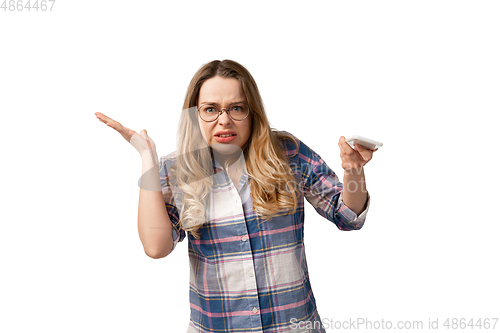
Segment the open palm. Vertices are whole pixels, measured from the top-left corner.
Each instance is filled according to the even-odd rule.
[[[119,122],[114,120],[107,116],[97,111],[95,114],[99,121],[103,122],[108,126],[112,128],[122,135],[123,138],[133,145],[142,157],[147,153],[151,151],[156,155],[156,147],[154,142],[147,134],[145,129],[141,130],[139,134],[133,130],[123,126]]]

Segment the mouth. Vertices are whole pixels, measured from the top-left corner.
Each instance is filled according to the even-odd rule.
[[[219,143],[227,143],[232,141],[235,140],[237,135],[233,133],[229,133],[231,134],[218,134],[214,135],[214,140]]]
[[[236,136],[236,134],[227,134],[225,135],[215,135],[216,137],[220,137],[222,138]]]

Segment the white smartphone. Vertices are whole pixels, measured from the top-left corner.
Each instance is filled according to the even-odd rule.
[[[383,143],[360,136],[356,135],[354,135],[347,138],[346,137],[346,142],[351,145],[354,149],[354,144],[358,144],[368,149],[373,150],[379,148],[383,146]]]

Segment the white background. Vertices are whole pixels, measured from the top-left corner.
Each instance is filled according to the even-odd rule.
[[[187,86],[194,72],[205,63],[215,59],[233,59],[246,66],[258,83],[272,127],[294,134],[325,159],[329,166],[343,177],[337,143],[341,135],[359,134],[385,143],[365,169],[372,201],[365,226],[360,231],[342,232],[307,205],[305,239],[311,282],[322,319],[386,321],[439,319],[440,326],[446,318],[500,318],[498,197],[498,137],[493,135],[498,126],[500,75],[500,4],[496,1],[245,1],[56,1],[51,12],[0,11],[0,107],[2,118],[2,171],[0,332],[186,332],[189,318],[187,241],[180,244],[170,256],[156,261],[145,255],[137,232],[138,180],[142,171],[139,153],[118,134],[93,116],[97,110],[138,131],[145,128],[155,141],[159,157],[175,150],[177,124]]]

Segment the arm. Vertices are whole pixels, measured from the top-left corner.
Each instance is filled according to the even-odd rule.
[[[118,132],[138,151],[142,159],[142,176],[140,180],[140,184],[138,222],[139,236],[144,248],[146,254],[153,258],[161,258],[167,256],[173,248],[174,243],[173,239],[171,221],[166,208],[163,196],[158,167],[158,163],[156,151],[156,147],[153,140],[148,136],[146,130],[142,130],[139,134],[107,116],[99,112],[95,112],[97,119]],[[178,242],[180,237],[175,237]]]
[[[341,230],[360,230],[364,224],[370,201],[369,193],[367,192],[362,167],[357,174],[347,163],[352,161],[345,156],[341,147],[342,167],[346,170],[344,180],[347,184],[341,183],[336,175],[333,171],[318,154],[313,151],[304,143],[297,139],[299,142],[298,152],[290,144],[284,148],[293,158],[291,161],[292,165],[298,166],[299,181],[303,188],[304,196],[319,214],[335,224]],[[343,142],[357,154],[348,144]],[[356,211],[351,210],[351,205]],[[370,157],[373,151],[369,151]],[[340,140],[338,145],[341,146]]]
[[[375,150],[370,150],[356,144],[354,149],[346,142],[344,136],[339,139],[340,154],[342,161],[342,166],[344,169],[344,176],[343,181],[344,185],[342,197],[345,205],[358,215],[363,212],[366,206],[368,197],[366,188],[366,184],[364,172],[364,165],[370,161]]]
[[[173,247],[172,227],[170,219],[167,212],[161,188],[159,171],[156,156],[152,154],[148,157],[146,153],[142,160],[142,173],[139,197],[138,220],[138,226],[139,236],[144,248],[146,254],[152,258],[158,259],[167,256],[171,251]]]
[[[344,174],[343,183],[344,183],[343,194],[343,200],[344,204],[348,207],[357,215],[364,211],[368,198],[364,173],[363,167],[359,172],[350,172],[346,171]]]
[[[345,203],[343,199],[344,192],[344,185],[339,179],[335,173],[318,154],[313,151],[303,142],[299,140],[298,154],[295,155],[291,165],[297,165],[298,179],[302,185],[304,196],[320,215],[332,222],[341,230],[360,230],[364,224],[369,204],[369,194],[366,192],[367,198],[366,208],[358,214],[351,210]],[[286,149],[290,154],[295,151],[290,147]]]

